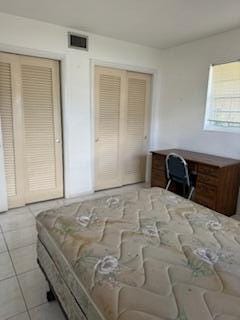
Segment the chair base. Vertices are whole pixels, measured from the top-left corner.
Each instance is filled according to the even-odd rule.
[[[168,190],[170,186],[172,181],[170,180],[172,179],[170,179],[167,184],[166,189],[167,190]]]
[[[191,189],[189,193],[188,197],[189,201],[191,199],[195,188],[193,187],[191,187]]]
[[[183,191],[184,195],[182,196],[190,200],[191,200],[193,193],[195,188],[192,186],[191,185],[190,190],[187,196],[185,190],[185,185],[184,188],[184,193]],[[168,181],[165,189],[168,190],[169,190],[170,186],[172,182],[172,181],[170,178]]]

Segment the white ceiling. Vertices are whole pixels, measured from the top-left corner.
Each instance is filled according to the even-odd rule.
[[[240,27],[240,0],[84,0],[0,0],[0,11],[16,15],[44,21],[64,26],[94,33],[158,48],[165,48],[170,47],[232,29]]]

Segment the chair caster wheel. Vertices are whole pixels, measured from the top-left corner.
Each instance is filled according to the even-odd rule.
[[[52,291],[50,290],[49,290],[46,295],[47,295],[47,301],[50,302],[57,300],[56,299]]]

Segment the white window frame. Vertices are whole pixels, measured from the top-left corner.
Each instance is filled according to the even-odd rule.
[[[210,107],[211,100],[212,82],[212,78],[213,70],[214,64],[210,65],[209,70],[208,84],[206,101],[205,108],[204,126],[204,130],[207,131],[216,131],[228,133],[240,133],[240,127],[223,127],[212,124],[210,124],[208,120],[211,106]],[[236,61],[230,61],[232,62],[236,62],[240,60],[234,60]],[[223,63],[221,64],[227,64],[225,63],[227,62]]]

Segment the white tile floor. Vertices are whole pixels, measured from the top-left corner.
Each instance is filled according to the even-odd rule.
[[[143,187],[144,183],[135,185],[98,192],[92,195],[71,199],[62,199],[34,204],[21,208],[9,210],[7,213],[0,214],[0,320],[65,320],[63,314],[57,302],[47,303],[46,298],[47,284],[36,262],[36,244],[37,236],[35,224],[35,218],[39,212],[51,208],[59,207],[64,204],[67,204],[87,199],[99,197],[107,195],[115,194]]]

